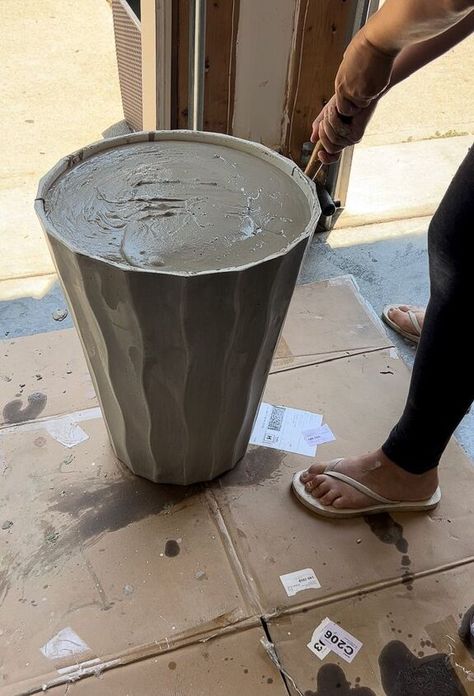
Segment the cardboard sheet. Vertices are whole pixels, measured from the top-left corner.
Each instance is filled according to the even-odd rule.
[[[63,330],[29,336],[0,342],[0,425],[8,425],[96,407],[98,403],[82,351],[81,345],[75,329]]]
[[[147,660],[103,672],[99,678],[93,677],[69,685],[68,696],[180,696],[241,696],[243,691],[248,694],[261,694],[265,696],[284,696],[288,694],[279,671],[269,659],[260,641],[264,636],[263,628],[257,627],[226,635],[220,638],[190,645]],[[52,696],[63,696],[65,687],[61,686],[48,691]]]
[[[362,297],[352,276],[343,276],[325,281],[298,286],[292,300],[285,324],[282,337],[278,346],[271,371],[275,372],[332,360],[350,355],[389,347],[393,345],[384,328],[383,324],[372,308]]]
[[[132,475],[114,458],[75,332],[67,330],[3,342],[0,403],[5,416],[0,432],[0,695],[40,694],[48,684],[54,693],[192,696],[254,694],[283,695],[289,691],[302,696],[425,696],[381,680],[378,659],[392,638],[403,640],[413,659],[399,647],[391,647],[385,664],[393,664],[394,656],[408,666],[436,651],[447,653],[446,635],[453,636],[461,616],[474,601],[473,500],[474,467],[455,442],[450,444],[441,468],[442,503],[430,514],[379,515],[369,519],[331,521],[315,517],[295,500],[288,487],[293,473],[310,465],[309,457],[253,445],[238,467],[211,485],[186,488],[155,485]],[[298,287],[263,400],[322,415],[337,439],[317,446],[320,460],[371,450],[380,444],[401,411],[408,384],[408,372],[349,278]],[[426,696],[472,696],[471,663],[454,637],[454,668],[462,686],[456,692],[438,657],[435,666],[449,690],[427,691]],[[350,662],[331,648],[322,660],[307,647],[316,628],[326,619],[333,636],[358,650]],[[283,671],[279,672],[259,641],[265,636],[274,642]]]
[[[242,594],[241,580],[229,560],[218,522],[202,488],[159,486],[131,474],[115,460],[110,450],[103,421],[97,418],[81,424],[90,438],[70,450],[57,442],[44,430],[0,435],[0,447],[5,461],[0,498],[0,527],[8,521],[9,528],[0,530],[1,559],[0,572],[0,672],[2,685],[34,681],[46,683],[54,672],[97,657],[102,661],[139,651],[160,641],[171,642],[199,632],[210,631],[245,619],[255,612]],[[59,660],[47,656],[40,649],[65,629],[70,629],[91,649],[82,654],[58,652]]]
[[[338,593],[392,579],[407,579],[412,574],[473,556],[474,496],[464,493],[474,488],[474,467],[457,443],[451,442],[445,454],[440,471],[443,496],[440,506],[429,514],[409,513],[333,521],[316,516],[301,505],[290,491],[290,483],[294,472],[307,468],[311,463],[309,457],[253,446],[239,466],[215,482],[213,490],[245,571],[249,575],[264,612],[270,613],[285,607],[328,598]],[[371,451],[382,443],[401,411],[408,388],[409,372],[401,360],[391,357],[390,351],[383,350],[271,375],[267,384],[264,400],[323,414],[335,435],[335,441],[319,446],[317,455],[319,461]],[[321,585],[320,589],[309,589],[288,598],[280,581],[280,575],[305,568],[313,569]]]
[[[472,696],[474,692],[474,657],[459,639],[458,632],[462,618],[474,602],[474,566],[473,563],[417,579],[409,593],[399,585],[364,594],[353,593],[344,599],[300,612],[291,613],[269,620],[269,630],[283,667],[291,674],[299,691],[290,687],[290,693],[308,696],[443,696]],[[332,651],[321,659],[306,647],[320,621],[327,617],[362,643],[362,647],[350,663]]]

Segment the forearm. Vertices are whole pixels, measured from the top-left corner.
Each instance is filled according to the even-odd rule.
[[[395,60],[393,65],[393,69],[388,89],[399,83],[424,66],[437,58],[452,48],[471,34],[474,30],[474,11],[471,11],[468,15],[444,32],[428,40],[407,47],[401,51]]]
[[[474,8],[474,0],[386,0],[385,4],[372,16],[363,30],[366,38],[371,44],[381,51],[390,55],[396,55],[408,46],[431,39],[441,34],[465,18]]]

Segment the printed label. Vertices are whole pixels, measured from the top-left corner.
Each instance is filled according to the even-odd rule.
[[[327,617],[315,630],[308,647],[312,652],[322,659],[331,651],[349,663],[351,663],[361,648],[363,644],[357,639]]]
[[[322,416],[307,411],[265,403],[261,403],[250,440],[251,444],[258,445],[314,457],[316,450],[316,446],[307,442],[302,431],[319,429],[322,423]]]
[[[321,661],[331,652],[331,648],[326,645],[321,641],[320,637],[326,626],[332,622],[327,618],[322,621],[314,631],[311,639],[307,646]]]
[[[320,427],[321,428],[304,430],[303,435],[305,439],[308,444],[317,446],[325,443],[333,441],[336,439],[334,435],[328,425],[329,424],[325,424]]]
[[[279,576],[282,583],[288,596],[293,596],[299,592],[306,589],[319,589],[321,586],[313,570],[309,568]]]

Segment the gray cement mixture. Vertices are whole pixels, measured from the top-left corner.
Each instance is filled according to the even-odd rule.
[[[75,250],[120,265],[139,269],[190,274],[245,266],[283,252],[303,233],[311,217],[310,205],[299,187],[290,176],[265,160],[230,147],[199,142],[170,140],[129,144],[102,151],[68,170],[53,184],[45,199],[46,214],[58,237]]]

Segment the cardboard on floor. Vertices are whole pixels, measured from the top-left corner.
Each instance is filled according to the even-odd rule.
[[[269,630],[282,665],[293,678],[300,692],[290,687],[291,696],[301,693],[307,696],[411,696],[471,696],[474,692],[474,657],[460,641],[457,634],[460,621],[474,600],[474,566],[470,564],[418,578],[409,593],[404,586],[397,585],[335,601],[303,611],[289,612],[269,621]],[[363,644],[357,655],[350,664],[332,651],[322,661],[306,646],[311,640],[314,630],[327,617]]]
[[[218,639],[210,639],[204,642],[196,642],[175,650],[171,653],[158,654],[154,657],[103,672],[98,679],[80,680],[70,687],[70,693],[79,696],[85,695],[90,696],[135,696],[188,695],[208,694],[214,696],[241,696],[242,692],[267,696],[289,696],[279,669],[270,661],[261,641],[266,639],[262,626],[242,629],[238,632],[224,634]],[[64,696],[63,684],[47,692],[54,696]]]
[[[289,489],[289,483],[294,473],[307,467],[312,461],[307,457],[268,449],[252,448],[239,466],[216,481],[213,490],[227,527],[264,613],[271,613],[302,602],[325,599],[346,592],[392,580],[407,582],[412,574],[452,563],[473,556],[473,533],[468,529],[474,518],[474,497],[465,493],[474,483],[474,468],[458,445],[452,441],[446,451],[440,471],[443,496],[440,506],[428,514],[408,513],[333,521],[316,516],[296,501]],[[400,360],[391,356],[387,349],[269,376],[265,396],[266,402],[296,407],[322,414],[336,437],[335,441],[318,447],[317,458],[321,461],[368,452],[381,445],[400,413],[408,387],[408,371]],[[311,589],[287,598],[279,576],[308,567],[313,569],[321,584],[321,589]]]
[[[298,503],[289,490],[292,473],[310,465],[311,458],[254,446],[236,468],[210,485],[185,488],[156,485],[132,475],[112,454],[75,333],[71,330],[3,342],[1,407],[6,415],[0,434],[0,692],[4,696],[42,692],[132,695],[159,693],[187,695],[254,693],[356,696],[412,696],[406,681],[419,662],[437,651],[451,657],[421,663],[423,674],[432,669],[443,677],[448,690],[413,692],[413,696],[472,694],[474,662],[456,635],[461,616],[473,602],[474,566],[472,537],[474,502],[468,492],[474,481],[473,467],[456,443],[450,443],[442,467],[443,501],[431,514],[379,515],[367,520],[330,521],[315,517]],[[265,401],[321,413],[337,439],[319,447],[318,458],[326,459],[371,450],[383,439],[400,412],[408,384],[408,372],[391,348],[388,339],[348,278],[298,288],[264,397]],[[327,617],[364,644],[350,665],[332,652],[321,661],[306,647],[316,626]],[[279,576],[304,570],[319,581],[289,597]],[[282,671],[277,670],[260,639],[274,643]],[[403,668],[398,677],[392,673],[394,661]],[[387,646],[392,639],[401,640],[406,645]]]

